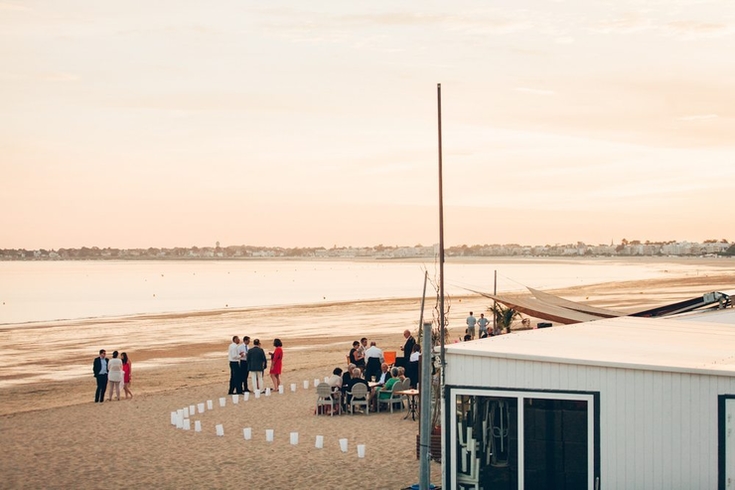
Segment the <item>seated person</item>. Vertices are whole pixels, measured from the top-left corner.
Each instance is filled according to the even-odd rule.
[[[328,383],[332,389],[332,391],[339,391],[341,388],[343,383],[342,368],[336,367],[333,371],[333,375],[329,378]]]
[[[343,406],[343,410],[347,409],[346,408],[346,395],[349,390],[349,387],[351,378],[351,374],[352,370],[356,368],[356,364],[350,363],[347,368],[342,374],[342,381],[340,386],[342,396]]]
[[[387,363],[382,363],[380,369],[381,367],[381,372],[376,378],[376,382],[381,386],[385,385],[388,380],[392,378],[392,371],[389,371],[389,367]]]
[[[356,366],[360,364],[360,362],[364,363],[363,351],[360,348],[360,341],[354,341],[351,349],[348,356],[350,364],[355,364]]]
[[[353,387],[358,384],[364,384],[368,392],[368,400],[370,397],[370,391],[368,383],[362,376],[362,372],[357,366],[352,370],[350,379],[347,390],[348,392],[346,402],[348,406],[351,400],[351,395],[348,393],[351,392]]]
[[[401,381],[398,374],[399,369],[394,367],[390,373],[391,376],[388,380],[383,387],[377,388],[376,391],[378,395],[376,398],[376,403],[384,403],[391,398],[392,394],[393,387],[397,382]]]

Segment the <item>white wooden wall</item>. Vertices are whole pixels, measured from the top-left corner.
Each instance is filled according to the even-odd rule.
[[[448,354],[446,377],[447,385],[458,386],[544,390],[560,390],[600,392],[600,421],[601,487],[607,489],[716,489],[718,482],[718,394],[735,394],[735,378],[552,363]]]

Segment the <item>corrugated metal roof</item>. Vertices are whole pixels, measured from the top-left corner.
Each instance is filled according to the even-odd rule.
[[[451,344],[446,347],[448,357],[453,354],[539,361],[558,363],[603,366],[623,368],[735,376],[735,326],[703,321],[690,321],[682,322],[651,318],[619,317],[590,322],[524,331],[467,342]]]

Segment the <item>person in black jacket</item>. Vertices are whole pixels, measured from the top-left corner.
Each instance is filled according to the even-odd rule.
[[[97,386],[95,394],[95,402],[103,403],[108,381],[108,362],[106,358],[106,351],[102,348],[99,352],[99,356],[94,359],[93,364],[93,373],[97,383]]]
[[[263,380],[263,374],[267,366],[267,359],[265,353],[261,347],[259,338],[253,341],[253,346],[248,350],[247,359],[248,370],[250,374],[251,382],[251,386],[254,390],[263,391],[265,388]]]
[[[403,358],[397,359],[395,365],[404,367],[408,369],[408,364],[410,356],[413,351],[413,348],[416,342],[414,338],[411,334],[409,330],[404,330],[404,337],[406,340],[404,346],[400,348],[403,352]]]

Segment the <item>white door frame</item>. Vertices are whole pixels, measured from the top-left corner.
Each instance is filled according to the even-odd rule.
[[[587,421],[588,439],[588,488],[595,488],[594,482],[595,476],[595,459],[594,455],[595,443],[595,408],[594,394],[566,392],[562,391],[557,392],[543,391],[523,391],[471,388],[452,388],[448,407],[452,407],[448,434],[451,442],[451,448],[450,455],[452,463],[452,468],[450,478],[452,488],[457,488],[456,476],[457,472],[456,464],[457,458],[457,413],[455,408],[458,396],[477,396],[511,398],[516,398],[518,410],[518,420],[517,424],[519,432],[518,437],[518,488],[523,490],[525,465],[523,457],[524,451],[524,436],[523,432],[524,422],[524,401],[529,398],[538,399],[578,401],[587,401],[588,413]]]

